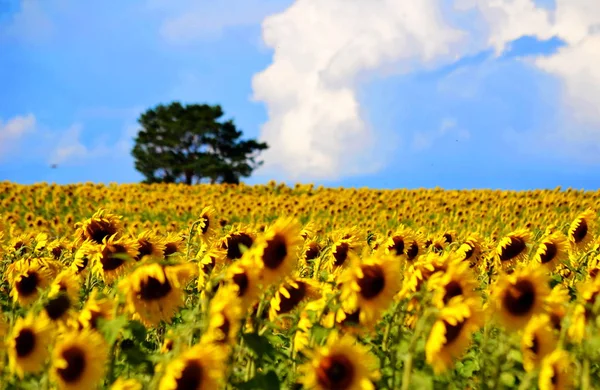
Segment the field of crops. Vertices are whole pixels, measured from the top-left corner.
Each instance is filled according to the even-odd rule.
[[[534,389],[600,388],[600,300],[595,301],[600,291],[600,239],[596,210],[600,210],[600,193],[565,190],[518,192],[497,191],[387,190],[317,188],[311,185],[288,186],[272,183],[263,186],[201,185],[19,185],[0,182],[0,304],[2,308],[0,319],[0,389],[9,389],[263,389]]]

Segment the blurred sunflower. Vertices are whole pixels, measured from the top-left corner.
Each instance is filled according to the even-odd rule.
[[[58,385],[59,389],[91,389],[96,387],[104,377],[105,367],[108,355],[108,348],[102,337],[99,333],[90,331],[85,330],[65,334],[57,343],[54,347],[52,355],[52,361],[51,376]]]
[[[189,349],[168,364],[158,386],[158,390],[212,390],[220,388],[225,369],[225,356],[222,349],[214,344],[206,343],[200,343]]]
[[[80,275],[85,273],[92,268],[90,264],[92,256],[98,251],[98,245],[91,241],[84,241],[81,245],[76,252],[73,260],[70,267],[76,274]]]
[[[502,274],[492,287],[492,305],[499,320],[506,328],[513,330],[522,329],[534,315],[542,313],[544,309],[544,303],[550,292],[547,276],[543,267],[526,267],[522,266],[517,268],[512,274]]]
[[[259,269],[252,257],[244,257],[243,259],[230,265],[227,269],[225,279],[226,283],[236,286],[237,295],[242,301],[242,306],[247,309],[251,307],[258,299],[261,293],[259,275]]]
[[[78,317],[79,329],[83,329],[98,330],[98,320],[101,319],[108,320],[112,319],[114,303],[111,299],[105,297],[101,297],[97,290],[94,290],[85,303]]]
[[[445,272],[438,272],[431,276],[429,286],[434,291],[433,300],[434,305],[441,308],[449,304],[451,300],[457,297],[464,300],[481,300],[479,293],[475,290],[480,286],[476,276],[472,271],[469,263],[463,261],[450,264]]]
[[[542,361],[539,376],[538,383],[540,390],[565,390],[573,388],[573,373],[570,354],[562,349],[557,349],[545,357]]]
[[[25,319],[19,317],[15,322],[11,333],[6,342],[9,361],[9,368],[12,373],[16,373],[22,379],[25,373],[35,373],[42,370],[48,357],[48,346],[51,341],[51,334],[48,322],[42,319],[37,318],[30,312]]]
[[[209,321],[208,327],[206,332],[203,336],[203,340],[222,345],[231,346],[235,345],[241,326],[241,321],[243,313],[241,305],[241,300],[236,294],[233,286],[227,286],[219,289],[216,294],[210,302],[208,317]]]
[[[459,359],[467,350],[471,342],[471,337],[483,324],[483,314],[479,307],[479,302],[467,301],[455,301],[450,305],[443,308],[440,312],[437,320],[433,325],[425,346],[426,358],[427,363],[431,365],[435,373],[439,374],[453,367],[455,360]]]
[[[284,314],[288,314],[301,305],[301,303],[310,300],[320,298],[320,290],[318,285],[313,280],[301,278],[295,278],[287,281],[281,284],[270,302],[269,317],[270,321],[275,321],[278,316]]]
[[[133,266],[136,255],[137,257],[139,245],[137,240],[123,237],[118,239],[114,236],[104,238],[102,244],[95,247],[95,251],[90,254],[94,272],[102,278],[106,284],[110,284],[128,271]]]
[[[183,286],[196,274],[196,267],[191,263],[186,263],[170,266],[164,266],[156,263],[140,266],[119,283],[119,287],[125,294],[129,312],[140,318],[145,325],[157,325],[161,320],[169,322],[176,312],[184,303],[184,295]]]
[[[495,250],[495,254],[494,259],[497,266],[505,269],[524,261],[528,253],[528,245],[531,239],[531,233],[526,229],[522,229],[511,232],[500,240]]]
[[[592,230],[594,231],[596,214],[592,209],[588,209],[577,216],[570,225],[568,233],[568,239],[572,247],[576,250],[583,250],[592,242],[593,238]]]
[[[151,230],[147,230],[137,235],[138,249],[138,253],[135,258],[136,261],[142,261],[145,257],[154,258],[162,258],[165,250],[165,244],[162,237],[161,237],[155,232]]]
[[[479,264],[483,256],[484,246],[483,240],[480,236],[476,234],[471,234],[460,246],[457,250],[457,254],[463,259],[463,261],[469,262],[471,267],[474,267]]]
[[[377,359],[366,346],[357,343],[353,337],[347,334],[340,337],[335,331],[329,337],[325,346],[313,351],[305,351],[310,356],[310,361],[299,367],[300,381],[307,389],[328,390],[374,390],[375,386],[373,382],[379,379],[380,375],[378,368]]]
[[[523,357],[523,364],[526,371],[532,371],[538,367],[542,359],[556,348],[558,341],[554,334],[550,318],[545,314],[534,316],[529,322],[525,328],[521,340],[521,349]]]
[[[241,258],[243,254],[241,246],[246,247],[244,248],[249,249],[253,246],[255,239],[255,235],[247,229],[239,228],[228,234],[219,241],[220,248],[226,251],[226,259],[232,262]]]
[[[556,266],[568,258],[568,243],[566,237],[560,232],[554,232],[543,238],[533,258],[534,262],[541,264],[551,270],[555,270]]]
[[[77,244],[81,244],[85,241],[89,240],[98,244],[102,244],[105,238],[113,236],[118,237],[122,232],[122,226],[121,217],[107,212],[103,209],[100,209],[90,218],[80,223],[76,223],[76,228]]]
[[[48,286],[50,279],[50,272],[42,267],[38,262],[30,262],[20,261],[13,264],[16,265],[15,266],[9,281],[11,285],[11,290],[10,294],[13,298],[14,302],[18,302],[23,306],[31,304],[34,301],[39,297],[39,290]]]
[[[208,206],[203,208],[198,219],[197,218],[198,226],[198,233],[205,242],[209,242],[216,234],[218,225],[216,217],[216,210],[213,206]]]

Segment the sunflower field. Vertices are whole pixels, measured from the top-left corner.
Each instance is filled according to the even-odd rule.
[[[0,389],[180,389],[328,389],[351,390],[386,389],[600,389],[600,238],[596,209],[600,211],[600,193],[558,189],[521,192],[482,190],[382,190],[280,185],[130,185],[21,185],[0,182],[0,306]]]

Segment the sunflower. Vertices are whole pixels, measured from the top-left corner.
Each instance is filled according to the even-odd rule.
[[[410,241],[411,243],[411,234],[410,230],[402,226],[400,228],[384,241],[382,245],[386,254],[390,254],[398,256],[406,255],[406,250]]]
[[[63,326],[70,322],[73,315],[74,306],[78,301],[74,300],[68,295],[66,291],[60,291],[57,293],[49,296],[43,307],[45,316],[51,321],[61,326]]]
[[[108,348],[102,337],[99,333],[84,329],[84,330],[66,334],[58,341],[53,350],[51,374],[54,380],[58,385],[59,389],[91,389],[96,387],[103,378],[105,370],[105,365],[108,355]]]
[[[570,355],[565,350],[557,349],[545,357],[542,361],[539,376],[538,383],[540,390],[564,390],[573,388],[573,375]]]
[[[232,262],[241,258],[243,254],[241,246],[246,247],[244,248],[249,249],[253,246],[255,239],[255,235],[248,230],[238,229],[232,232],[231,232],[224,237],[219,241],[219,246],[222,250],[226,251],[226,259]]]
[[[241,321],[243,313],[241,305],[241,300],[237,295],[233,286],[227,286],[219,289],[216,294],[210,302],[208,318],[209,318],[208,328],[203,337],[208,342],[224,345],[233,346],[236,342],[241,326]]]
[[[168,364],[158,386],[158,390],[211,390],[220,388],[221,382],[224,376],[224,363],[226,357],[221,348],[213,343],[200,343],[182,353]]]
[[[183,304],[184,296],[183,286],[196,274],[196,267],[191,263],[187,263],[170,266],[164,266],[157,263],[153,263],[139,267],[119,283],[119,288],[125,292],[128,310],[147,325],[156,325],[162,320],[168,322]]]
[[[597,314],[594,310],[599,296],[600,296],[600,278],[596,278],[579,283],[577,288],[578,294],[578,300],[575,304],[571,321],[571,325],[568,329],[568,334],[572,340],[579,343],[585,338],[587,325],[593,320]]]
[[[454,298],[458,297],[465,300],[481,300],[480,295],[475,291],[479,286],[479,282],[470,267],[469,263],[463,261],[450,264],[445,272],[438,272],[431,276],[429,287],[434,290],[433,302],[438,308],[442,308],[447,305]]]
[[[437,319],[433,325],[426,343],[425,350],[427,363],[431,365],[435,373],[439,374],[453,367],[455,360],[460,358],[467,350],[471,342],[471,335],[480,328],[483,322],[483,314],[479,307],[479,303],[471,301],[455,301],[450,305],[445,307],[441,310]]]
[[[583,250],[592,242],[593,238],[592,232],[594,229],[596,214],[592,209],[588,209],[577,216],[571,224],[568,233],[568,239],[574,250]]]
[[[545,311],[548,315],[552,324],[552,326],[555,330],[560,331],[563,318],[567,315],[567,305],[569,304],[570,298],[568,289],[558,283],[551,291],[545,302],[546,307]]]
[[[301,226],[296,220],[290,219],[279,219],[261,236],[258,238],[253,251],[259,264],[261,264],[261,277],[264,283],[268,285],[278,282],[291,274],[298,264],[298,251],[303,241],[300,235]]]
[[[318,285],[313,281],[309,279],[299,278],[295,278],[282,283],[273,297],[270,302],[269,318],[272,322],[280,315],[290,313],[302,304],[300,303],[320,297],[320,290]]]
[[[476,234],[471,234],[461,245],[457,250],[457,254],[461,257],[463,261],[469,262],[472,268],[480,264],[483,254],[484,247],[483,240],[480,236]]]
[[[170,233],[165,237],[163,239],[164,246],[163,255],[164,257],[173,256],[171,255],[182,253],[185,246],[185,242],[183,237],[178,234]]]
[[[162,258],[165,250],[165,244],[162,237],[158,236],[156,233],[151,230],[146,230],[137,236],[138,247],[139,245],[138,253],[135,258],[136,261],[142,261],[145,257],[156,258]]]
[[[59,260],[68,252],[72,251],[72,247],[68,241],[64,238],[60,238],[50,242],[46,248],[48,252],[55,260]]]
[[[230,284],[234,286],[238,296],[242,301],[242,306],[248,309],[257,301],[261,293],[258,266],[252,257],[246,256],[241,260],[232,264],[227,268],[225,278],[226,284]]]
[[[492,288],[491,294],[493,299],[492,304],[500,322],[508,329],[518,329],[523,328],[534,315],[543,312],[544,307],[544,303],[550,292],[547,276],[543,267],[526,267],[522,266],[517,268],[512,274],[505,274],[501,275]]]
[[[89,240],[98,244],[102,244],[105,238],[113,236],[119,237],[122,233],[122,226],[121,217],[114,214],[109,213],[102,209],[100,209],[90,218],[81,223],[76,223],[76,228],[77,244],[81,244],[85,241]]]
[[[81,245],[76,252],[73,260],[70,267],[76,274],[80,275],[86,273],[91,267],[90,265],[92,256],[97,252],[98,245],[91,241],[84,241]]]
[[[204,289],[207,282],[211,274],[218,271],[224,267],[223,260],[225,256],[225,251],[217,247],[213,247],[207,251],[201,251],[202,254],[199,259],[198,265],[199,269],[198,286],[198,290],[201,291]]]
[[[117,240],[115,236],[104,237],[102,245],[98,245],[91,258],[94,272],[102,278],[106,284],[109,284],[124,274],[133,264],[133,260],[137,256],[139,245],[137,240],[123,237]]]
[[[14,263],[15,267],[9,280],[11,287],[10,295],[12,296],[14,301],[22,305],[29,305],[39,297],[39,289],[45,288],[49,284],[50,278],[50,272],[42,267],[38,262],[30,262],[21,261]]]
[[[400,289],[402,273],[397,264],[397,260],[394,256],[386,255],[368,257],[361,261],[353,261],[350,266],[340,278],[342,285],[342,289],[341,300],[347,309],[355,309],[360,308],[360,323],[368,326],[374,324],[391,304],[396,294]]]
[[[113,316],[114,301],[105,297],[101,297],[97,290],[94,290],[85,303],[78,317],[79,329],[84,329],[98,330],[98,319],[110,320]]]
[[[60,293],[66,293],[72,302],[79,302],[80,285],[80,281],[77,275],[76,276],[72,269],[66,269],[59,273],[50,285],[49,294],[50,297],[57,295]]]
[[[568,243],[566,237],[560,232],[554,232],[543,238],[534,256],[534,261],[546,267],[550,270],[554,270],[556,266],[568,258]]]
[[[348,238],[341,238],[337,240],[332,244],[331,248],[331,252],[326,264],[328,270],[334,270],[345,266],[347,260],[352,254],[356,253],[357,248],[356,241],[352,236]]]
[[[51,341],[51,335],[48,321],[37,318],[30,312],[25,319],[21,318],[17,319],[13,327],[12,332],[6,343],[8,352],[10,371],[17,374],[21,379],[27,373],[35,373],[41,371],[48,356],[48,346]]]
[[[421,232],[416,232],[418,233],[413,234],[410,239],[405,242],[405,251],[406,257],[408,262],[413,262],[417,261],[422,254],[425,253],[425,244],[423,236]]]
[[[531,239],[531,233],[525,229],[521,229],[510,233],[501,239],[495,250],[494,258],[496,265],[505,269],[523,261],[526,257],[528,252],[528,245]]]
[[[129,379],[117,378],[117,380],[111,385],[110,390],[142,390],[143,388],[142,384],[137,380],[132,378]]]
[[[552,324],[549,316],[545,314],[534,316],[529,322],[525,328],[521,340],[521,349],[523,356],[523,364],[526,371],[532,371],[539,366],[542,359],[556,348],[557,340],[553,331]]]
[[[198,233],[203,241],[207,242],[211,241],[209,240],[216,235],[218,226],[216,216],[216,211],[213,206],[208,206],[203,208],[197,221],[198,225]]]
[[[308,264],[313,261],[319,258],[321,254],[322,246],[316,241],[310,241],[305,243],[302,257],[304,264]]]
[[[301,375],[300,380],[307,389],[328,390],[375,390],[373,382],[379,379],[380,375],[377,365],[377,359],[366,346],[357,343],[353,337],[347,334],[340,337],[335,331],[329,337],[325,346],[319,348],[310,354],[310,361],[299,367]]]

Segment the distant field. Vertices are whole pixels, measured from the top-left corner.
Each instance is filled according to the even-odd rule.
[[[0,351],[0,388],[123,389],[313,389],[408,389],[595,388],[600,386],[600,343],[597,296],[600,292],[600,242],[596,210],[600,210],[600,193],[565,190],[519,192],[499,191],[387,190],[317,188],[311,185],[286,186],[275,183],[262,186],[204,185],[19,185],[0,182],[0,250],[2,275],[0,331],[5,345]]]

